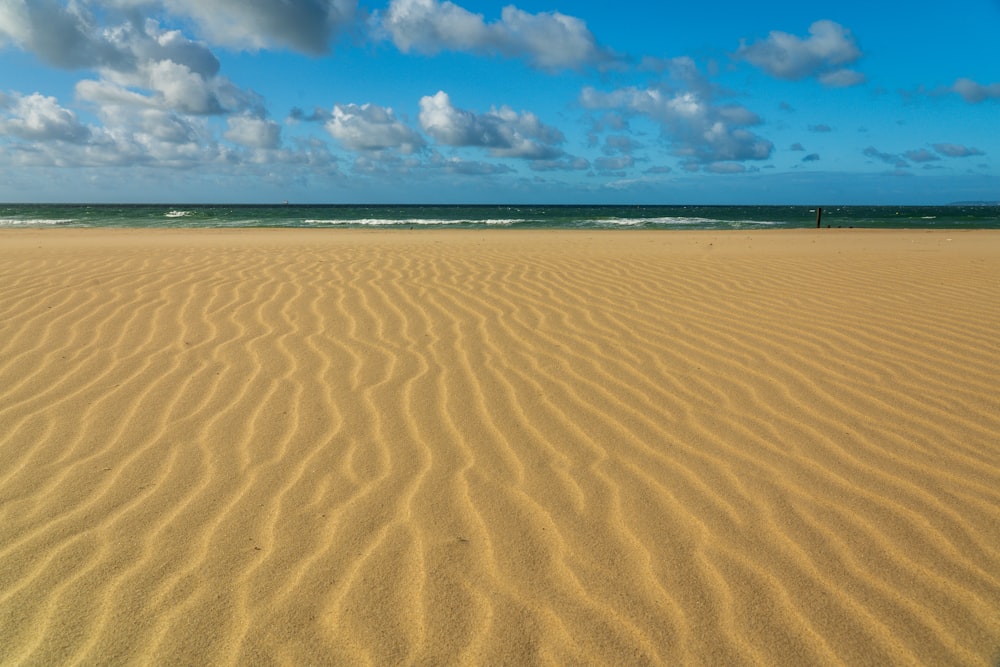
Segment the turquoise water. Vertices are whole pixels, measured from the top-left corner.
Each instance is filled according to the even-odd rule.
[[[815,228],[817,209],[803,206],[626,206],[406,205],[402,206],[366,205],[86,205],[0,204],[0,227],[237,228],[243,227],[368,228],[488,228],[583,229],[618,228],[643,229],[714,229]],[[956,205],[935,207],[835,206],[823,207],[822,226],[837,227],[957,229],[987,228],[1000,229],[1000,205]]]

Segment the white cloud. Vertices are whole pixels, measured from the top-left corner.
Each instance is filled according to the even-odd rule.
[[[967,78],[960,78],[956,80],[951,89],[954,92],[962,96],[965,101],[971,104],[979,103],[991,99],[1000,99],[1000,83],[995,83],[984,85]]]
[[[54,0],[3,0],[0,4],[0,36],[26,50],[35,54],[43,61],[53,66],[65,68],[83,68],[99,66],[114,66],[127,58],[127,54],[121,52],[101,34],[96,21],[84,3],[72,2],[65,6]]]
[[[643,89],[633,87],[618,89],[607,93],[588,87],[581,94],[581,105],[591,109],[616,109],[623,113],[646,116],[660,124],[664,134],[672,144],[676,155],[686,158],[691,165],[708,164],[719,161],[761,160],[769,157],[773,149],[772,143],[744,128],[761,123],[759,117],[748,109],[734,105],[713,105],[705,93],[693,90],[671,90],[651,87]]]
[[[905,152],[903,156],[880,151],[873,146],[869,146],[862,152],[866,157],[873,158],[893,166],[898,169],[910,168],[909,161],[920,163],[925,163],[940,160],[937,156],[926,149],[916,149]],[[981,156],[986,153],[977,148],[948,143],[937,143],[932,146],[937,154],[947,157],[958,158],[977,156]]]
[[[838,88],[849,87],[862,84],[866,81],[865,75],[854,70],[846,69],[841,69],[818,74],[817,78],[823,85],[834,88]]]
[[[629,155],[613,157],[602,156],[595,159],[594,165],[598,170],[605,171],[618,171],[630,168],[635,165],[635,159]]]
[[[425,145],[420,135],[400,121],[391,109],[372,104],[357,105],[349,104],[344,106],[336,105],[325,125],[328,132],[350,150],[359,151],[381,151],[391,149],[397,149],[406,154],[414,153]]]
[[[940,158],[926,149],[915,149],[904,152],[904,155],[908,160],[920,163],[940,160]]]
[[[446,157],[434,151],[428,163],[429,167],[443,170],[448,173],[472,176],[489,176],[514,172],[512,168],[504,164],[465,160],[456,156]]]
[[[155,102],[150,98],[137,92],[130,90],[106,80],[95,80],[85,79],[77,83],[75,87],[76,96],[81,100],[94,103],[99,106],[109,105],[116,106],[155,107]]]
[[[76,93],[80,99],[99,105],[126,105],[155,108],[197,115],[209,115],[252,110],[261,116],[263,105],[261,99],[253,93],[241,89],[224,77],[205,77],[186,66],[170,60],[145,61],[130,71],[102,71],[103,78],[99,80],[82,80],[76,84]]]
[[[0,160],[14,167],[85,167],[96,169],[145,166],[188,170],[211,169],[213,174],[236,173],[246,166],[284,164],[290,166],[289,178],[307,179],[318,173],[336,172],[336,161],[322,144],[295,141],[295,149],[280,148],[280,127],[274,122],[247,115],[231,118],[224,136],[236,146],[219,143],[213,121],[206,117],[181,114],[152,106],[133,104],[105,104],[98,109],[101,125],[83,125],[72,111],[59,105],[57,100],[37,94],[29,95],[10,94],[0,96]],[[94,171],[94,179],[102,178]]]
[[[162,100],[165,107],[186,113],[199,114],[208,114],[219,113],[223,110],[221,104],[211,89],[208,81],[185,65],[169,60],[149,61],[141,66],[133,80],[135,84],[154,90]]]
[[[810,35],[804,39],[781,31],[772,31],[767,39],[748,45],[742,44],[735,56],[762,69],[774,77],[791,80],[798,80],[809,77],[816,77],[825,85],[837,87],[856,85],[865,81],[863,74],[843,67],[858,60],[862,53],[849,30],[839,24],[829,20],[821,20],[813,23],[809,29]]]
[[[49,64],[65,68],[126,67],[131,55],[149,59],[171,59],[203,74],[205,70],[192,63],[191,56],[201,58],[206,53],[179,54],[178,47],[189,48],[193,43],[181,38],[184,44],[163,42],[160,53],[133,53],[136,16],[168,13],[182,20],[194,22],[204,33],[219,42],[239,49],[255,49],[278,46],[312,54],[326,53],[333,35],[353,23],[357,10],[357,0],[215,0],[75,0],[65,3],[54,0],[3,0],[0,4],[0,41],[10,41],[35,54]],[[120,25],[101,26],[101,21],[120,20]]]
[[[164,145],[209,145],[213,142],[208,128],[201,119],[194,119],[158,109],[133,109],[108,107],[101,112],[106,128],[111,128],[116,135],[129,137],[145,148],[150,155],[155,158],[162,157],[161,152],[155,148]]]
[[[127,32],[123,33],[121,28],[111,33],[119,36],[114,40],[120,43],[120,48],[132,52],[139,61],[161,61],[168,60],[181,65],[206,78],[215,77],[220,69],[219,61],[206,44],[189,39],[178,30],[162,30],[157,22],[147,19],[141,33],[130,26],[123,27]]]
[[[880,151],[872,145],[863,150],[863,154],[867,157],[872,158],[893,166],[898,169],[904,169],[910,166],[908,162],[900,156]]]
[[[193,17],[212,38],[233,47],[245,49],[258,49],[276,45],[311,54],[327,53],[332,35],[352,23],[358,8],[356,0],[216,0],[209,2],[202,0],[166,0],[167,7],[179,14]]]
[[[216,141],[206,119],[179,114],[158,108],[109,105],[101,108],[100,115],[103,125],[83,151],[70,157],[77,163],[100,167],[119,165],[154,165],[161,167],[187,169],[225,162],[228,151]]]
[[[522,57],[535,67],[548,70],[577,69],[588,66],[610,66],[619,60],[617,56],[599,45],[583,20],[557,12],[532,14],[511,6],[504,7],[499,21],[487,23],[482,15],[473,13],[447,0],[392,0],[384,15],[377,16],[379,26],[402,52],[416,51],[430,55],[447,50],[484,54],[498,53],[510,57]]]
[[[961,145],[946,143],[935,143],[932,148],[940,154],[949,157],[961,157],[980,156],[986,153],[977,148],[963,146]]]
[[[29,141],[83,143],[91,137],[91,130],[79,121],[74,112],[59,105],[55,98],[35,93],[27,96],[18,95],[4,96],[0,103],[0,133],[10,135]]]
[[[721,174],[734,174],[743,173],[746,171],[746,167],[742,164],[734,162],[717,162],[711,164],[706,167],[706,170],[712,173]]]
[[[587,159],[577,156],[567,156],[556,159],[546,160],[534,160],[529,163],[529,167],[534,171],[582,171],[590,168],[591,164]]]
[[[642,146],[628,135],[609,135],[605,140],[602,152],[607,155],[627,155],[631,154],[636,150]]]
[[[381,20],[380,27],[388,32],[394,44],[403,52],[415,51],[432,54],[444,50],[474,51],[488,46],[492,36],[481,15],[474,14],[448,1],[442,2],[435,0],[393,0]]]
[[[155,109],[124,106],[108,106],[99,110],[104,126],[83,126],[73,112],[60,106],[55,99],[34,95],[9,97],[0,116],[0,135],[7,135],[9,141],[0,143],[0,149],[12,163],[28,166],[99,167],[150,164],[171,167],[200,166],[218,159],[217,147],[203,123],[194,123],[170,113]],[[27,143],[18,143],[15,139],[22,139]]]
[[[235,116],[228,119],[228,128],[223,137],[233,142],[250,148],[271,149],[279,148],[281,141],[281,128],[275,121],[247,116]]]
[[[419,119],[423,130],[440,143],[456,147],[465,146],[486,148],[499,157],[512,157],[536,160],[559,158],[564,152],[557,146],[564,141],[564,136],[559,130],[543,124],[535,114],[528,112],[518,113],[506,106],[480,114],[454,107],[447,93],[440,91],[432,96],[426,96],[421,99]]]
[[[78,83],[78,92],[83,100],[100,104],[111,103],[161,108],[195,114],[212,114],[243,110],[258,103],[255,95],[241,90],[226,79],[218,76],[220,64],[207,45],[187,38],[177,30],[162,30],[155,20],[142,21],[110,10],[101,18],[120,22],[102,25],[89,10],[90,6],[99,7],[101,3],[71,2],[64,6],[51,0],[3,0],[0,4],[0,34],[48,63],[59,67],[96,70],[101,79]]]
[[[524,55],[534,64],[544,69],[554,70],[592,65],[610,64],[615,58],[606,50],[598,47],[596,40],[582,20],[556,12],[536,14],[527,13],[511,5],[502,9],[500,36],[500,49],[507,55],[516,57]]]

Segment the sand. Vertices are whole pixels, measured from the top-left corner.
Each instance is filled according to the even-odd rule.
[[[1000,232],[839,230],[724,232],[621,232],[249,230],[63,230],[0,232],[0,664],[304,665],[421,664],[990,665],[1000,653]]]

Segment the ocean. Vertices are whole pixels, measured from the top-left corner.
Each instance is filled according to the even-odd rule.
[[[104,204],[0,204],[0,227],[198,228],[284,227],[289,228],[409,228],[638,229],[702,229],[709,230],[791,228],[815,228],[817,215],[816,207],[799,206],[571,205],[264,205]],[[1000,229],[1000,205],[969,205],[937,206],[823,206],[821,225],[825,227],[952,229]]]

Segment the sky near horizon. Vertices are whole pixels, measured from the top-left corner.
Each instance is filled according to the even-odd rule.
[[[672,3],[523,0],[514,4],[429,0],[0,0],[0,202],[581,203],[748,204],[943,204],[958,201],[1000,201],[1000,0],[974,0],[956,5],[920,0],[906,4],[862,2]]]

